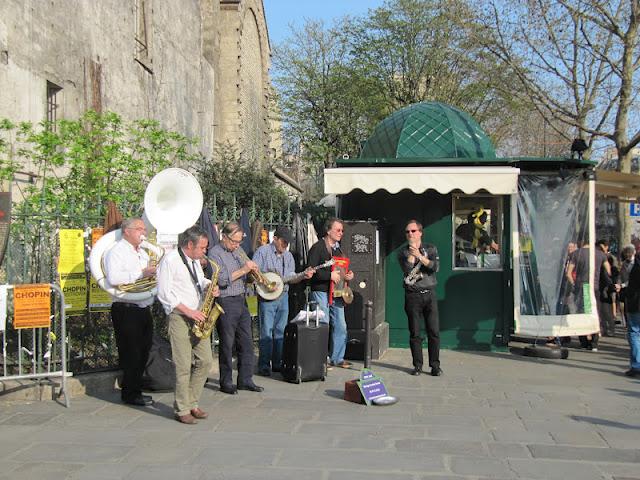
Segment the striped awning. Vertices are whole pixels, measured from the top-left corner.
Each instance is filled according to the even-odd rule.
[[[357,189],[361,190],[366,193],[372,193],[378,190],[385,190],[391,193],[397,193],[404,189],[408,189],[416,193],[422,193],[431,189],[443,194],[458,190],[468,194],[483,190],[496,195],[512,194],[517,193],[518,168],[497,166],[485,167],[358,167],[330,168],[324,170],[324,188],[325,194],[345,194]]]

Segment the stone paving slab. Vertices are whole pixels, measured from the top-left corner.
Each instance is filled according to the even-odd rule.
[[[2,402],[0,396],[0,479],[196,479],[372,480],[501,479],[589,480],[640,479],[640,382],[621,375],[628,360],[623,339],[603,339],[598,354],[571,350],[569,360],[532,359],[505,353],[442,351],[444,377],[412,377],[409,351],[392,349],[371,368],[383,377],[391,394],[400,398],[396,406],[371,407],[342,401],[345,381],[358,377],[359,368],[332,370],[325,382],[310,382],[299,385],[284,383],[279,375],[269,378],[256,377],[256,382],[267,389],[262,393],[245,392],[232,396],[220,393],[214,380],[204,391],[201,405],[212,417],[189,427],[173,420],[172,393],[153,394],[156,404],[148,409],[120,404],[118,392],[110,391],[75,397],[69,410],[54,402]]]

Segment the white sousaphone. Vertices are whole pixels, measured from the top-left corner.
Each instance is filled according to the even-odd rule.
[[[178,235],[196,223],[202,210],[203,196],[201,188],[197,180],[191,173],[179,168],[168,168],[155,175],[145,190],[144,202],[145,216],[158,233],[157,238],[165,243],[176,243]],[[107,281],[103,266],[105,254],[122,238],[122,231],[119,229],[108,233],[101,237],[92,248],[89,259],[90,271],[100,287],[117,299],[134,302],[153,298],[158,291],[154,283],[151,288],[142,291],[131,292],[122,290],[117,286],[112,285]],[[144,240],[140,246],[148,250],[160,259],[165,251],[160,247]]]

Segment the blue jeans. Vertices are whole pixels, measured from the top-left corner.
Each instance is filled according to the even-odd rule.
[[[346,348],[347,338],[347,329],[344,311],[344,301],[340,298],[334,298],[333,304],[329,306],[328,299],[328,293],[320,291],[311,291],[309,301],[316,301],[325,314],[324,322],[327,323],[326,319],[329,318],[329,322],[332,328],[330,356],[330,360],[332,364],[337,364],[343,361]]]
[[[259,353],[258,367],[259,371],[266,373],[272,370],[280,370],[281,366],[284,331],[288,318],[289,307],[288,302],[288,293],[283,293],[278,299],[270,301],[259,300],[258,310],[260,326]]]
[[[630,347],[630,364],[632,369],[640,370],[640,312],[635,313],[628,313],[627,318],[627,324],[628,340]]]

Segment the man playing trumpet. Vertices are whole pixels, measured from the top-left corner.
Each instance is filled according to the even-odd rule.
[[[118,352],[120,367],[123,371],[121,398],[124,403],[141,406],[152,405],[152,397],[142,394],[142,379],[152,343],[153,323],[150,307],[153,303],[153,296],[145,300],[125,302],[117,297],[113,297],[111,315]],[[105,255],[105,272],[108,283],[114,286],[133,283],[139,280],[153,276],[156,272],[156,268],[149,265],[149,255],[140,246],[146,232],[144,222],[139,218],[128,218],[121,223],[122,237]]]
[[[258,272],[258,267],[255,262],[248,260],[240,254],[239,247],[243,237],[243,230],[237,222],[230,222],[223,227],[221,243],[212,248],[211,255],[220,268],[218,282],[220,289],[220,295],[219,302],[225,313],[220,316],[216,326],[220,341],[219,350],[220,391],[229,394],[236,394],[238,390],[247,390],[255,392],[264,391],[263,387],[255,385],[252,378],[253,374],[253,347],[251,323],[251,318],[245,299],[247,275],[251,272]],[[237,387],[233,385],[232,370],[232,353],[235,342],[238,353],[238,366]]]
[[[213,361],[210,338],[198,338],[192,332],[193,322],[203,323],[206,319],[200,308],[208,287],[211,282],[205,278],[199,261],[205,254],[208,241],[205,233],[199,226],[193,226],[179,236],[178,247],[167,254],[161,263],[158,273],[158,298],[168,316],[168,327],[176,373],[176,380],[174,408],[177,421],[187,424],[196,424],[198,419],[206,419],[209,415],[198,406],[200,397]],[[218,287],[214,287],[213,296],[219,295]]]

